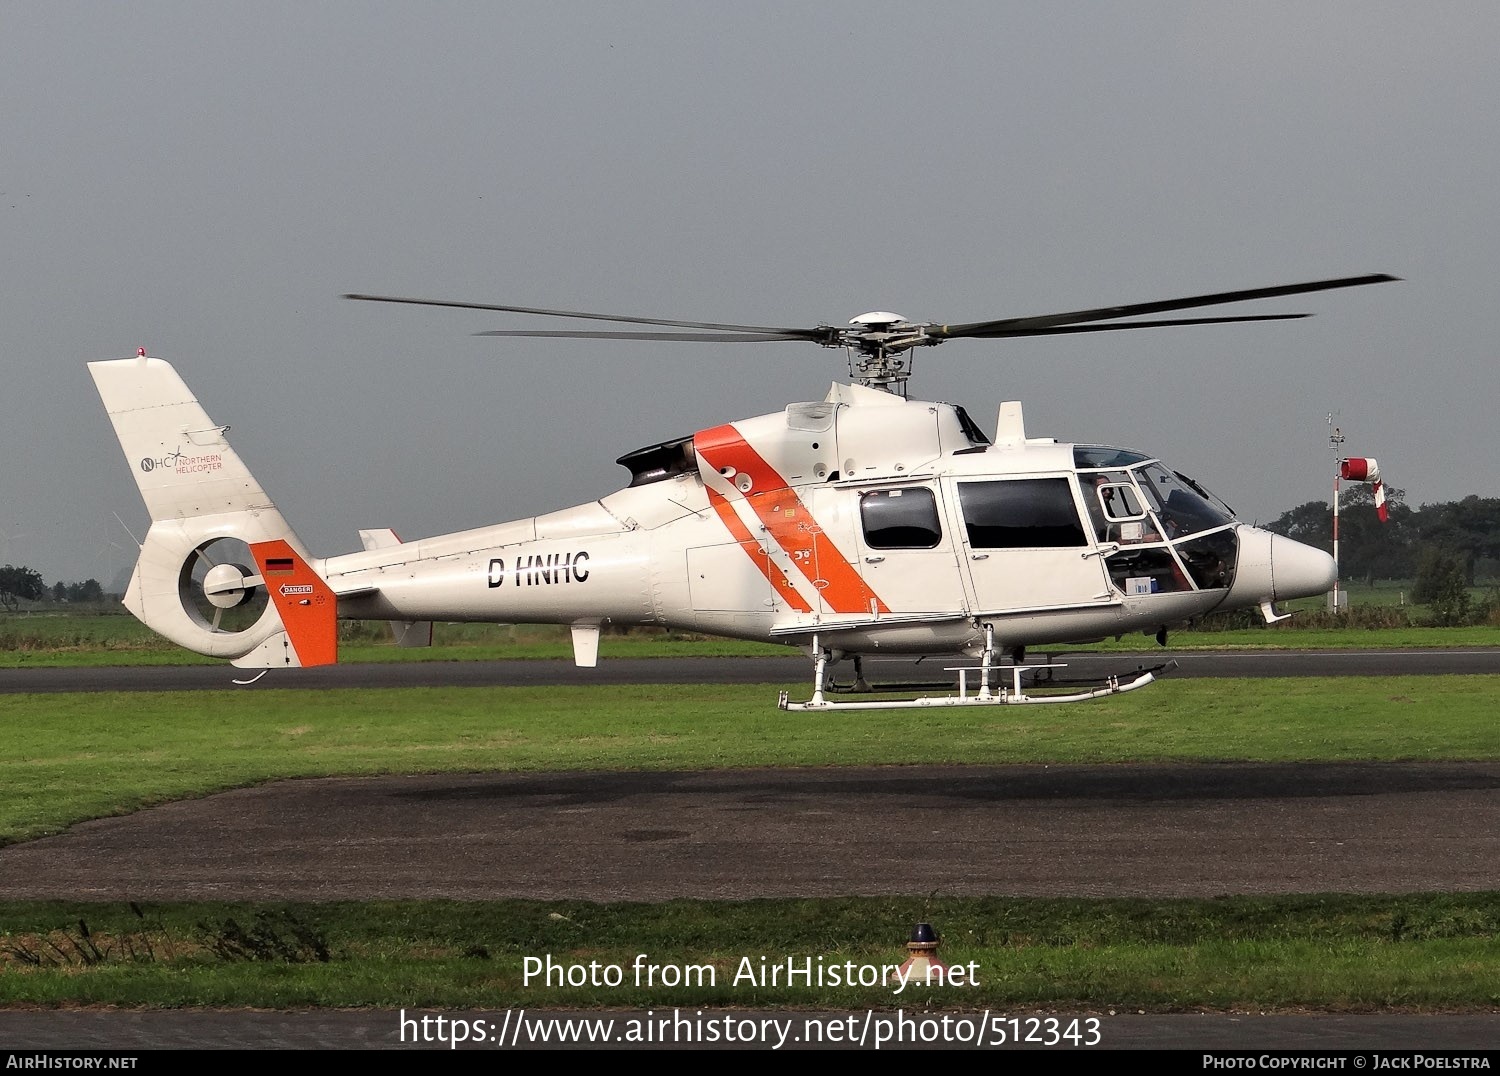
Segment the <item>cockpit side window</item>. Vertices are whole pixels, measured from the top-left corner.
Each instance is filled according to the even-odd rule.
[[[1099,542],[1119,541],[1125,538],[1122,525],[1129,523],[1138,523],[1146,518],[1146,510],[1140,495],[1126,470],[1080,472],[1079,479],[1085,505]],[[1132,528],[1138,542],[1141,527]]]
[[[942,534],[936,500],[932,491],[924,487],[868,491],[860,499],[861,522],[866,543],[871,549],[932,549],[942,541]]]
[[[1134,485],[1128,481],[1117,483],[1101,483],[1097,485],[1095,492],[1106,520],[1115,523],[1139,520],[1145,517],[1145,509],[1141,504]]]
[[[985,482],[962,482],[957,486],[970,547],[977,549],[1016,548],[1050,548],[1083,546],[1088,544],[1068,480],[1063,477]]]

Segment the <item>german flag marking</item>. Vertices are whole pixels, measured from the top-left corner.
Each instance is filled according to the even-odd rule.
[[[328,586],[304,560],[283,540],[278,540],[250,544],[251,551],[264,578],[280,578],[286,582],[266,587],[299,660],[303,667],[332,664],[337,662],[337,598]]]

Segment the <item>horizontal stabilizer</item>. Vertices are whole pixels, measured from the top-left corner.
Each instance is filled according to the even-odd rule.
[[[403,648],[430,647],[433,640],[433,621],[387,621],[396,645]],[[391,528],[376,529],[360,529],[359,534],[363,548],[367,551],[403,545],[400,538]],[[375,592],[373,587],[369,592]]]

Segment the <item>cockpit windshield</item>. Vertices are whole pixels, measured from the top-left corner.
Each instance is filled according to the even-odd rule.
[[[1184,485],[1170,472],[1159,463],[1152,463],[1136,470],[1136,478],[1163,524],[1163,532],[1169,539],[1214,528],[1233,522],[1233,518],[1224,511]]]
[[[1111,546],[1106,562],[1115,585],[1128,594],[1230,587],[1238,551],[1234,515],[1225,504],[1191,480],[1167,469],[1160,462],[1136,452],[1104,446],[1074,446],[1074,460],[1083,496],[1100,546]]]

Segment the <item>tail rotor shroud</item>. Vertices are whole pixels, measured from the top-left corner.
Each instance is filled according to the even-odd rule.
[[[239,538],[220,537],[198,545],[182,566],[179,591],[184,611],[213,633],[238,634],[253,629],[264,613],[269,599],[249,545]]]

